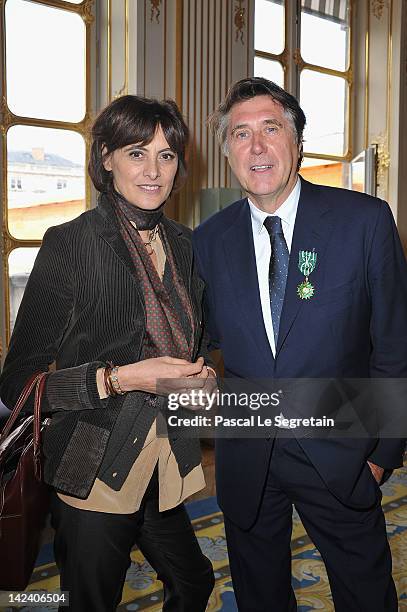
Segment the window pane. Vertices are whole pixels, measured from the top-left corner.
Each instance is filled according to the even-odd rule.
[[[343,71],[348,68],[349,43],[350,39],[349,28],[349,0],[341,0],[318,2],[314,0],[302,0],[301,29],[301,55],[306,62]]]
[[[284,50],[285,29],[284,20],[284,4],[283,0],[256,0],[255,5],[255,49],[271,53],[278,54]]]
[[[6,4],[6,43],[7,99],[10,110],[16,115],[48,119],[77,122],[83,119],[85,112],[85,26],[82,18],[76,14],[23,0],[8,0]]]
[[[268,79],[274,82],[280,86],[284,88],[284,73],[283,68],[280,62],[275,61],[256,56],[254,59],[254,76],[260,76]]]
[[[342,187],[346,188],[348,185],[348,172],[349,166],[347,163],[321,159],[309,158],[305,157],[301,165],[300,173],[303,178],[313,183],[337,187]]]
[[[17,248],[11,252],[8,259],[9,275],[10,312],[10,327],[12,331],[25,288],[37,254],[39,249],[37,248]]]
[[[346,113],[348,93],[348,85],[345,79],[308,70],[304,70],[301,74],[300,89],[301,105],[305,113],[307,122],[304,134],[304,152],[321,153],[336,155],[345,155],[347,146],[345,132]]]
[[[8,226],[10,233],[17,239],[41,239],[47,228],[67,221],[77,216],[85,210],[85,144],[81,135],[72,131],[28,126],[13,126],[8,130],[7,137]]]

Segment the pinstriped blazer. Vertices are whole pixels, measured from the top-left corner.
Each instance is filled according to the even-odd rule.
[[[57,369],[48,379],[42,411],[52,412],[52,421],[44,436],[45,480],[56,488],[79,497],[86,497],[101,465],[112,429],[124,402],[131,394],[100,400],[96,384],[96,370],[108,360],[120,365],[136,362],[140,357],[146,323],[144,302],[129,253],[121,236],[114,211],[107,197],[102,194],[95,209],[89,210],[70,222],[49,229],[46,233],[27,285],[18,314],[0,381],[0,397],[7,406],[12,407],[27,379],[36,370],[46,371],[54,361]],[[165,217],[163,222],[179,273],[190,294],[195,317],[194,358],[201,353],[205,356],[201,317],[201,302],[204,284],[196,273],[191,244],[191,230]],[[174,450],[182,477],[199,462],[198,440],[182,440]],[[62,465],[71,465],[71,470],[62,470]]]

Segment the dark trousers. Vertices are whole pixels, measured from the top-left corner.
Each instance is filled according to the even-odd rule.
[[[79,612],[113,612],[120,603],[126,572],[130,565],[130,552],[135,542],[157,574],[157,578],[164,583],[164,597],[163,612],[204,612],[214,584],[213,570],[210,561],[202,554],[188,516],[182,504],[169,511],[159,513],[157,493],[149,488],[139,511],[133,514],[113,514],[80,510],[67,505],[54,494],[51,506],[52,524],[56,531],[54,546],[55,559],[61,575],[61,591],[69,591],[70,607],[61,609]]]
[[[391,573],[391,556],[386,534],[384,518],[380,503],[366,511],[359,511],[345,506],[331,494],[295,439],[291,437],[275,439],[270,465],[269,473],[257,521],[250,530],[244,531],[225,518],[225,523],[231,571],[239,612],[292,612],[298,609],[291,583],[291,557],[290,544],[292,528],[292,504],[294,504],[306,530],[324,560],[329,580],[336,612],[397,612],[397,596]]]

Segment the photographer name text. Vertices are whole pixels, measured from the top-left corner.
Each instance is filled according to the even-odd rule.
[[[236,418],[219,415],[210,416],[204,415],[198,415],[187,417],[173,414],[168,417],[167,422],[170,427],[177,427],[181,428],[196,427],[202,428],[215,427],[280,427],[293,429],[301,427],[334,427],[335,423],[334,419],[323,416],[319,418],[314,417],[300,418],[287,418],[282,415],[277,415],[272,418],[263,417],[259,414],[255,414],[245,417]]]

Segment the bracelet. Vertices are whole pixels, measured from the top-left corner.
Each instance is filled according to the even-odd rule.
[[[208,372],[208,376],[209,374],[209,370],[213,374],[216,379],[217,377],[217,375],[215,370],[211,366],[205,365],[206,368]]]
[[[113,387],[116,394],[121,395],[125,395],[125,391],[122,390],[118,379],[118,374],[119,366],[115,366],[111,363],[112,369],[111,367],[111,372],[109,376],[109,381],[111,381]]]
[[[108,396],[112,396],[116,395],[113,388],[112,389],[111,383],[109,377],[111,370],[110,366],[106,365],[104,369],[103,378],[104,383],[105,391]]]
[[[115,366],[112,362],[107,362],[104,372],[104,382],[106,393],[110,396],[124,395],[126,393],[121,388],[118,378],[118,374],[119,366]]]

